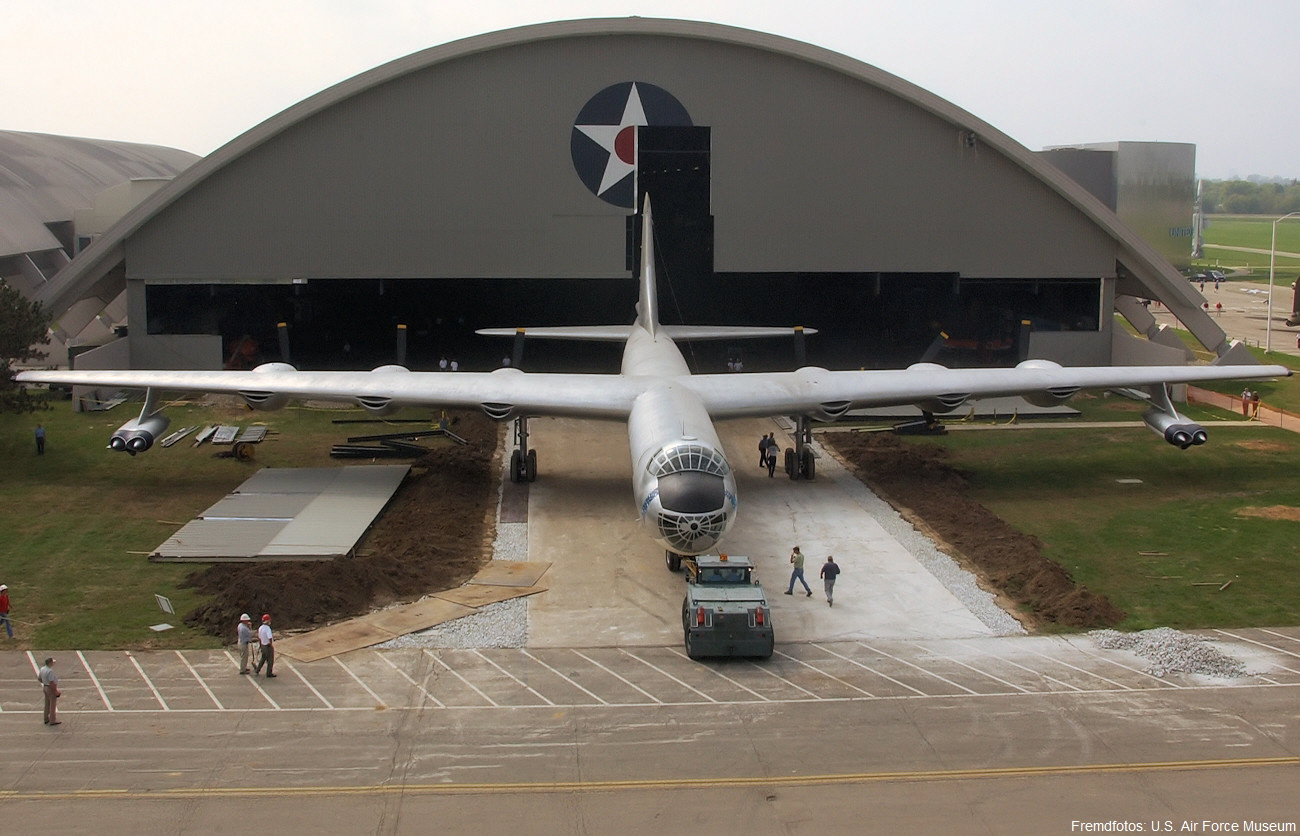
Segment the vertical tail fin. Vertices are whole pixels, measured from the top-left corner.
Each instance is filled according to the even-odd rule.
[[[649,195],[646,194],[643,204],[643,221],[641,241],[640,288],[637,306],[637,325],[643,328],[652,335],[656,334],[659,324],[655,270],[653,228]]]

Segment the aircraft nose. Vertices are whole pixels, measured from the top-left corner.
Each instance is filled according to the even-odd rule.
[[[725,488],[723,478],[718,475],[697,471],[681,471],[660,476],[657,481],[659,501],[663,510],[686,514],[703,514],[717,511],[725,505]]]

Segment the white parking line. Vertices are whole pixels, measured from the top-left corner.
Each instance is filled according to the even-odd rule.
[[[1131,687],[1115,681],[1096,673],[1091,672],[1056,658],[1031,649],[1030,652],[1036,655],[1091,677],[1099,679],[1112,685],[1121,690],[1137,690]]]
[[[571,648],[571,652],[626,684],[661,706],[664,702],[607,667],[579,651]]]
[[[1031,693],[1028,689],[1002,679],[984,671],[946,655],[917,644],[915,646],[928,653],[958,665],[978,674],[1022,693]]]
[[[1036,671],[1028,667],[996,654],[983,651],[988,655],[999,660],[1018,668],[1026,672],[1051,681],[1057,684],[1074,691],[1079,692],[1085,690],[1071,684],[1055,678],[1040,671]]]
[[[418,683],[389,659],[386,654],[381,654],[376,651],[377,655],[395,671],[405,679],[413,686],[419,689],[422,694],[440,708],[445,708],[445,705],[426,690],[422,684]]]
[[[948,684],[961,690],[973,695],[979,694],[973,690],[931,671],[888,653],[872,647],[863,642],[855,642],[859,645],[873,652],[887,657],[910,667],[918,671]]]
[[[672,675],[647,660],[643,659],[636,655],[629,652],[622,648],[618,650],[625,655],[649,667],[669,679],[697,694],[712,703],[718,703],[716,699]]]
[[[808,695],[809,698],[815,700],[823,700],[827,699],[803,687],[783,676],[767,669],[751,660],[748,662],[751,666],[764,673]]]
[[[701,666],[706,670],[736,687],[748,692],[764,702],[772,702],[771,698],[765,696],[723,674],[715,668],[707,666]],[[691,661],[687,655],[682,651],[675,648],[666,648],[672,653],[684,660]]]
[[[352,677],[375,701],[381,707],[388,708],[387,704],[343,663],[338,656],[332,656],[331,658],[335,663]]]
[[[175,654],[189,670],[192,675],[199,684],[212,700],[219,710],[224,710],[224,707],[220,701],[202,678],[181,652],[180,650],[174,650]]]
[[[814,671],[823,676],[861,693],[870,698],[875,698],[875,695],[868,691],[831,674],[817,667],[778,650],[775,650],[775,654],[804,666]]]
[[[116,711],[110,701],[81,651],[76,651],[76,654],[99,694],[101,699],[109,712]]]
[[[165,712],[169,712],[171,709],[145,673],[134,655],[128,651],[127,656],[136,670]]]
[[[490,705],[494,707],[499,707],[499,705],[476,686],[426,648],[422,652],[476,693]]]
[[[1173,683],[1147,672],[1122,663],[1104,656],[1094,656],[1103,661],[1129,671],[1151,679],[1159,683],[1164,686],[1182,690],[1183,686]],[[1082,652],[1088,653],[1086,650]]]
[[[554,706],[556,704],[544,696],[518,678],[484,655],[478,649],[473,649],[472,652],[506,676],[534,694],[548,705]]]
[[[1271,630],[1263,628],[1259,628],[1263,632],[1288,642],[1300,644],[1300,638],[1281,633]],[[1292,655],[1300,655],[1300,654],[1291,654],[1290,651],[1282,651]]]
[[[1214,632],[1224,635],[1239,641],[1243,641],[1252,644],[1290,656],[1300,658],[1300,654],[1294,653],[1279,647],[1220,629],[1216,629]],[[1293,673],[1300,673],[1300,671],[1279,664],[1276,666],[1283,670]]]
[[[870,672],[914,693],[920,696],[930,696],[929,694],[890,676],[872,667],[818,644],[811,645],[816,647],[824,652],[841,659]]]
[[[318,691],[287,658],[284,663],[292,673],[297,676],[320,701],[325,705],[327,709],[333,710],[336,707]]]
[[[280,707],[256,680],[256,674],[249,674],[244,677],[268,702],[274,708],[278,710]],[[230,662],[232,666],[238,669],[238,664],[229,650],[223,650],[224,654]]]
[[[558,677],[582,691],[603,705],[610,705],[607,701],[558,671],[523,648],[521,648],[521,653],[544,667],[553,673]]]

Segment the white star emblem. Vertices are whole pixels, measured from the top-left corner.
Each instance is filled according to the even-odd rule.
[[[608,152],[606,167],[596,195],[601,195],[636,170],[636,127],[648,124],[635,82],[631,87],[620,122],[616,125],[578,125],[574,127]]]

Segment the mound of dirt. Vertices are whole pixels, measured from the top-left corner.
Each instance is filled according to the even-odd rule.
[[[473,576],[490,557],[499,474],[494,459],[501,427],[478,412],[452,413],[452,431],[466,440],[467,445],[442,444],[412,463],[412,470],[352,556],[331,561],[252,564],[218,564],[189,574],[186,584],[213,598],[184,617],[187,624],[230,640],[240,613],[248,612],[257,623],[262,612],[272,613],[277,631],[308,628],[355,616],[394,602],[413,601],[430,592],[457,587]]]
[[[948,450],[935,444],[906,443],[891,433],[835,433],[821,436],[859,477],[914,525],[941,544],[942,548],[976,575],[990,592],[1004,596],[1016,604],[1016,614],[1031,628],[1052,624],[1078,628],[1102,627],[1117,624],[1126,616],[1106,598],[1076,584],[1064,568],[1042,556],[1042,542],[1018,531],[967,496],[969,485],[965,477],[947,462]]]

